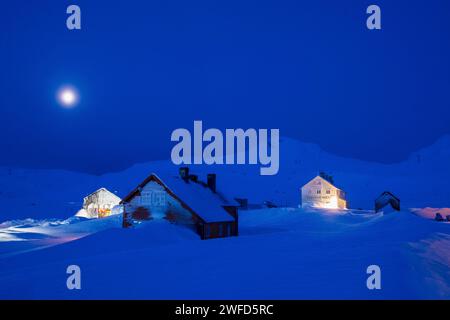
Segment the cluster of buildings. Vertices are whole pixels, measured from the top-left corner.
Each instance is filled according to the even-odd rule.
[[[208,174],[204,182],[197,175],[191,174],[188,167],[180,167],[178,175],[152,174],[146,178],[122,199],[106,189],[102,188],[85,197],[83,202],[82,215],[89,218],[100,218],[115,214],[122,214],[122,223],[124,228],[132,227],[147,220],[158,219],[165,219],[172,223],[181,224],[196,231],[202,239],[220,238],[238,235],[238,211],[245,208],[247,199],[229,199],[217,189],[216,174]],[[345,191],[335,186],[331,176],[321,173],[303,186],[301,190],[301,206],[329,209],[348,209],[348,203]],[[385,191],[375,200],[375,211],[380,211],[387,206],[395,210],[400,210],[400,200],[391,193]]]

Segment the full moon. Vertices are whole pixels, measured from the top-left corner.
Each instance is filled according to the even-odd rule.
[[[63,107],[70,108],[74,106],[75,106],[78,101],[78,94],[75,88],[66,86],[62,88],[58,91],[57,98],[59,102]]]

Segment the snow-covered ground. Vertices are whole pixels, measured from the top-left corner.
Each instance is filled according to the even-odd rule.
[[[81,299],[87,298],[186,299],[279,299],[319,298],[358,299],[450,298],[450,243],[449,224],[435,222],[404,211],[388,215],[344,212],[305,211],[301,209],[265,209],[241,213],[239,237],[202,241],[191,230],[162,221],[151,221],[136,229],[112,228],[72,241],[48,248],[0,257],[0,298],[47,298]],[[82,289],[71,291],[66,288],[66,267],[73,264],[80,265],[82,272]],[[380,265],[382,274],[382,290],[368,290],[366,286],[366,268],[372,264]],[[92,220],[91,224],[98,224],[101,230],[102,220]],[[70,228],[70,225],[63,225],[56,228]]]
[[[209,172],[217,173],[218,189],[229,197],[249,198],[250,203],[261,203],[266,200],[291,208],[267,209],[240,212],[240,237],[202,241],[191,230],[162,221],[152,221],[136,229],[123,230],[118,215],[98,221],[72,217],[80,207],[84,196],[101,187],[105,187],[123,197],[151,172],[176,172],[178,168],[164,161],[136,165],[122,172],[98,176],[55,170],[41,170],[0,168],[0,298],[134,298],[181,299],[334,298],[376,299],[381,298],[450,298],[450,223],[431,220],[438,211],[445,217],[450,211],[450,137],[446,136],[429,147],[415,153],[404,163],[384,165],[343,158],[326,153],[316,146],[285,138],[281,140],[280,171],[276,176],[259,176],[259,167],[237,166],[202,166],[191,168],[202,177]],[[347,194],[352,210],[340,212],[297,209],[300,197],[299,188],[320,171],[327,171]],[[402,212],[383,215],[372,212],[374,198],[387,189],[401,198]],[[66,287],[66,267],[72,264],[80,265],[82,272],[82,291],[69,291]],[[380,265],[382,273],[382,290],[367,290],[366,285],[366,267],[373,264]]]
[[[58,220],[54,219],[46,220],[35,220],[31,219],[12,221],[0,224],[0,259],[6,257],[53,246],[78,239],[106,229],[121,227],[122,220],[118,214],[104,219],[95,219],[91,220],[75,217],[64,220]]]

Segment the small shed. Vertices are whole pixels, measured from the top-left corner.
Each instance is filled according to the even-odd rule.
[[[307,183],[301,188],[301,207],[311,207],[333,209],[346,209],[348,205],[345,192],[324,178],[322,176],[318,175]]]
[[[400,199],[390,192],[388,191],[384,191],[375,201],[375,211],[378,212],[382,211],[386,212],[393,211],[400,211]]]
[[[121,198],[116,195],[105,188],[100,188],[92,193],[85,197],[83,201],[83,210],[87,218],[101,218],[106,217],[112,214],[114,208],[120,204]]]
[[[201,239],[207,239],[234,236],[238,236],[238,202],[227,200],[221,193],[216,190],[216,174],[208,174],[206,182],[201,181],[197,175],[189,174],[188,167],[181,167],[178,175],[160,173],[158,175],[153,173],[128,194],[121,202],[124,208],[123,215],[123,226],[127,228],[145,220],[158,219],[165,219],[172,223],[191,227],[200,235]]]

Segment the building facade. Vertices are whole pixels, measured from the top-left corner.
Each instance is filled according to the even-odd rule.
[[[312,207],[328,209],[347,209],[348,205],[345,192],[335,186],[330,182],[320,176],[316,176],[315,178],[310,181],[301,188],[301,207]]]
[[[83,209],[87,218],[101,218],[106,217],[112,214],[115,207],[120,206],[121,198],[116,195],[105,188],[101,188],[90,194],[83,199]]]
[[[215,175],[209,174],[206,182],[200,181],[196,175],[189,175],[188,168],[181,168],[179,176],[172,175],[152,174],[127,195],[121,202],[124,208],[123,217],[123,227],[130,227],[146,220],[164,219],[171,223],[178,224],[194,229],[202,239],[218,238],[238,235],[238,204],[227,200],[216,190]]]

